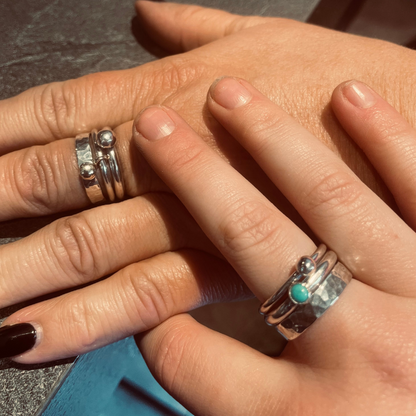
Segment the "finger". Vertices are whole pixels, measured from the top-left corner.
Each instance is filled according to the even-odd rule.
[[[199,47],[252,26],[256,26],[270,21],[272,19],[255,16],[243,16],[231,14],[227,12],[193,5],[186,5],[174,3],[158,3],[140,0],[136,4],[136,11],[147,33],[153,41],[166,50],[172,53],[176,53],[185,52]]]
[[[165,107],[149,107],[136,119],[134,138],[141,151],[153,169],[181,200],[210,239],[230,262],[253,292],[259,299],[264,300],[275,290],[277,285],[284,282],[301,255],[314,252],[315,245],[305,234],[286,217],[250,183],[211,149],[186,123],[177,113]]]
[[[224,78],[212,87],[208,101],[209,110],[217,119],[250,153],[267,174],[298,211],[318,237],[336,252],[355,277],[382,290],[411,297],[416,291],[416,280],[407,278],[402,272],[404,268],[412,273],[416,270],[416,265],[411,254],[416,248],[416,238],[414,233],[392,210],[361,182],[345,164],[331,151],[280,108],[265,97],[247,82],[231,78]]]
[[[22,322],[31,322],[37,331],[38,341],[34,348],[15,360],[23,363],[32,363],[49,361],[81,354],[134,334],[154,327],[173,315],[195,308],[207,303],[250,298],[250,293],[239,277],[226,262],[215,257],[195,250],[184,250],[177,252],[167,252],[124,268],[109,278],[88,287],[24,308],[8,318],[2,325],[11,325]]]
[[[411,391],[414,381],[391,369],[402,368],[405,361],[409,366],[409,343],[403,339],[411,323],[399,318],[406,315],[414,322],[414,301],[380,292],[354,279],[348,291],[331,313],[323,315],[297,342],[289,343],[278,360],[263,356],[250,348],[202,326],[186,315],[175,316],[147,333],[138,335],[136,341],[151,371],[162,386],[194,414],[208,415],[342,415],[359,415],[368,404],[367,390],[376,396],[397,395],[397,380],[405,391]],[[375,414],[385,414],[386,401],[371,404]],[[403,400],[403,409],[397,410],[399,414],[408,414],[409,400]],[[399,317],[395,325],[391,325],[393,317]],[[380,328],[389,328],[388,332],[380,332]],[[390,348],[393,341],[398,348]]]
[[[14,218],[30,217],[83,208],[91,205],[79,174],[79,169],[75,152],[75,139],[64,139],[41,146],[34,146],[7,154],[0,157],[0,176],[2,184],[0,188],[0,199],[2,203],[2,208],[0,212],[0,222]],[[167,187],[163,183],[154,173],[143,158],[131,144],[131,130],[132,122],[127,122],[114,130],[117,141],[116,145],[120,163],[120,169],[123,174],[126,196],[137,196],[152,191],[168,191]]]
[[[73,216],[60,219],[24,239],[0,247],[0,308],[27,299],[31,299],[40,295],[88,283],[113,273],[131,263],[145,259],[160,253],[185,247],[192,247],[217,254],[190,216],[176,198],[168,194],[151,193],[122,203],[99,207]]]
[[[335,89],[332,98],[332,107],[338,119],[349,134],[363,150],[382,177],[394,196],[403,216],[412,227],[416,229],[416,216],[415,212],[416,200],[416,131],[400,114],[372,89],[359,81],[351,81],[342,84]]]
[[[192,81],[191,70],[194,64],[191,57],[183,56],[179,57],[159,60],[129,70],[90,74],[77,79],[37,86],[9,99],[0,101],[0,155],[29,146],[48,143],[54,140],[71,137],[90,131],[94,128],[108,126],[113,128],[130,120],[146,105],[161,103],[180,87]]]
[[[300,403],[305,398],[299,393],[304,391],[301,386],[302,382],[294,365],[284,360],[275,360],[262,354],[239,342],[205,327],[195,321],[189,315],[180,315],[172,318],[142,336],[138,336],[138,344],[148,366],[155,377],[164,388],[193,414],[208,415],[249,415],[282,414],[286,415],[293,414],[288,410],[300,407]],[[260,390],[253,386],[263,386]],[[270,404],[270,397],[275,399]]]

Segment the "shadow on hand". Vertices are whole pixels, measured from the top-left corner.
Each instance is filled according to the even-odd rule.
[[[150,53],[158,58],[162,58],[170,55],[170,53],[162,48],[153,41],[150,38],[146,32],[140,19],[136,15],[131,21],[131,31],[133,35],[139,44],[146,50]]]

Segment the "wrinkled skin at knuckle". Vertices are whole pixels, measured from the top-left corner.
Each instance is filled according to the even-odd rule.
[[[123,277],[123,298],[122,307],[126,310],[126,315],[129,319],[133,327],[137,326],[140,321],[141,330],[146,330],[159,324],[172,315],[174,307],[172,296],[172,291],[163,272],[159,270],[155,270],[146,267],[146,261],[140,269],[133,267],[128,267],[122,271]]]
[[[278,245],[275,241],[279,239],[279,228],[274,211],[260,203],[240,201],[235,201],[229,209],[229,213],[218,226],[221,239],[220,244],[223,248],[223,252],[227,253],[233,257],[237,256],[240,257],[259,252],[265,253],[274,251]]]
[[[58,262],[60,262],[62,270],[66,272],[69,279],[76,285],[82,284],[93,280],[100,276],[100,270],[106,265],[103,265],[104,259],[100,257],[99,240],[96,230],[92,229],[85,217],[81,214],[64,218],[55,222],[55,229],[54,233],[55,237],[52,249]]]
[[[14,182],[12,188],[16,190],[18,197],[28,209],[28,214],[33,214],[33,210],[40,214],[47,214],[53,212],[55,207],[59,204],[60,190],[58,184],[59,180],[57,166],[62,166],[62,157],[57,152],[49,153],[43,152],[43,148],[39,146],[26,148],[13,167],[13,176]]]
[[[339,220],[342,213],[342,217],[347,217],[364,206],[364,192],[362,188],[350,174],[345,172],[342,173],[333,171],[319,178],[308,191],[304,200],[309,201],[303,205],[308,214],[319,219],[323,212],[331,213],[335,213],[335,217]]]

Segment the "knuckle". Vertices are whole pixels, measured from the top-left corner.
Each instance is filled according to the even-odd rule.
[[[128,94],[131,78],[126,74],[124,81],[120,81],[120,78],[103,73],[88,74],[78,79],[52,83],[39,87],[41,90],[35,90],[34,98],[34,112],[37,123],[47,136],[51,136],[54,138],[65,138],[79,130],[80,125],[85,132],[91,122],[86,117],[85,109],[92,108],[94,104],[93,100],[94,96],[100,97],[100,102],[110,102],[115,105],[120,95],[124,96],[124,92]]]
[[[247,250],[257,249],[264,253],[275,250],[276,245],[279,238],[280,232],[276,218],[275,212],[271,209],[255,202],[244,202],[238,201],[237,208],[233,208],[231,214],[227,215],[224,221],[222,221],[219,227],[220,233],[222,237],[221,244],[225,250],[235,254],[246,254]]]
[[[91,281],[100,275],[100,271],[105,265],[105,261],[104,256],[100,256],[100,246],[98,242],[103,238],[97,238],[94,231],[89,224],[84,215],[80,214],[59,220],[55,224],[55,233],[53,241],[53,249],[55,252],[55,256],[61,264],[61,269],[75,280],[74,284],[81,284]]]
[[[171,58],[163,59],[153,64],[147,77],[143,77],[143,73],[139,71],[137,75],[140,84],[147,93],[150,99],[148,101],[156,103],[163,103],[167,97],[171,97],[172,91],[176,91],[180,88],[193,81],[203,79],[203,74],[207,71],[207,66],[203,59],[190,56],[178,56],[173,59]],[[141,100],[141,96],[137,98]]]
[[[363,194],[362,190],[355,179],[349,174],[345,172],[332,172],[320,178],[312,188],[306,195],[305,202],[307,200],[306,209],[311,213],[317,212],[320,217],[323,211],[329,216],[331,212],[338,216],[343,213],[347,214],[357,209],[361,198]]]
[[[146,270],[145,266],[146,262],[142,262],[140,269],[135,265],[129,266],[122,271],[122,276],[121,281],[123,285],[122,293],[124,306],[126,315],[136,328],[138,319],[146,330],[159,324],[172,315],[172,296],[170,287],[166,282],[167,279],[161,274],[157,268]]]
[[[37,97],[35,101],[35,116],[40,127],[44,130],[47,135],[51,135],[55,138],[61,138],[65,136],[65,132],[69,131],[74,125],[76,108],[79,103],[77,99],[77,90],[74,86],[74,81],[66,81],[64,82],[48,84],[42,87],[41,93]]]
[[[32,214],[34,210],[40,214],[44,214],[52,212],[59,201],[59,188],[57,183],[56,170],[56,166],[60,166],[59,155],[55,152],[45,152],[42,147],[35,146],[25,150],[19,163],[14,164],[14,174],[15,188],[18,195],[23,202],[29,209]]]
[[[71,302],[70,308],[67,304],[63,306],[65,313],[61,317],[63,320],[60,325],[61,328],[66,328],[68,333],[66,335],[68,340],[74,340],[69,344],[72,344],[73,353],[78,354],[90,351],[100,346],[100,334],[99,336],[100,326],[97,324],[96,315],[89,306],[84,297],[79,296]]]

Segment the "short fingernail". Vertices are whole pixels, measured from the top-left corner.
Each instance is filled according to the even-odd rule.
[[[234,109],[242,106],[251,101],[252,95],[248,89],[243,86],[238,80],[228,77],[217,79],[213,84],[210,89],[210,94],[214,101],[223,107],[230,109]]]
[[[357,107],[362,108],[368,108],[374,105],[376,101],[376,97],[371,89],[364,84],[356,81],[352,81],[343,87],[343,93],[350,103]]]
[[[141,114],[136,122],[135,127],[136,131],[149,141],[153,141],[158,140],[169,135],[174,131],[176,127],[174,121],[170,117],[162,108],[158,107],[150,107]]]
[[[0,359],[7,358],[22,354],[27,351],[33,348],[36,343],[37,337],[37,332],[33,325],[26,323],[20,323],[22,324],[8,325],[0,328]]]

